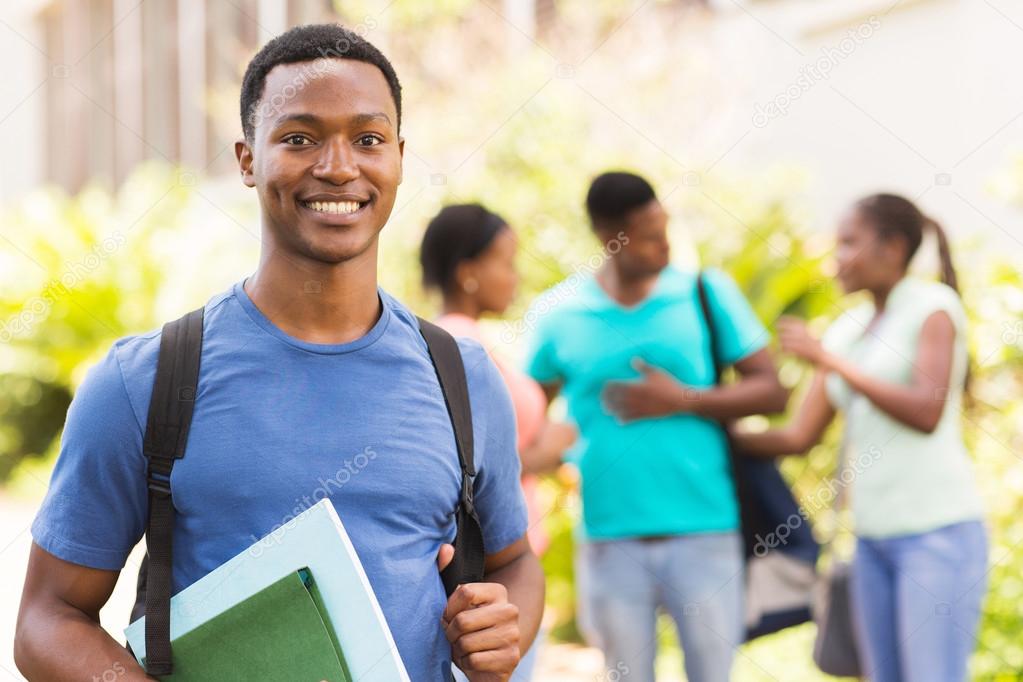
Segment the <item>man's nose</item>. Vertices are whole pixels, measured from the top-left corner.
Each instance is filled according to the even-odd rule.
[[[343,184],[358,177],[360,173],[354,152],[345,140],[333,139],[323,145],[321,152],[311,174],[318,179],[337,185]]]

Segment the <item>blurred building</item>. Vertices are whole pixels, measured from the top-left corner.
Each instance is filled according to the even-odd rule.
[[[1023,92],[1007,80],[1008,67],[1023,60],[1023,5],[1012,0],[622,0],[622,11],[604,28],[605,42],[630,41],[638,62],[647,57],[637,16],[675,5],[703,8],[696,30],[676,37],[705,62],[709,86],[680,105],[705,112],[706,124],[696,129],[656,131],[678,158],[698,158],[708,169],[732,166],[750,174],[779,161],[806,169],[812,181],[806,194],[821,216],[832,216],[851,197],[884,187],[921,199],[956,230],[963,225],[1001,237],[1014,249],[1023,245],[1014,224],[1020,217],[989,190],[1023,147]],[[0,200],[14,198],[45,180],[73,191],[92,181],[116,186],[141,159],[167,159],[214,175],[233,169],[233,142],[238,134],[237,90],[244,62],[263,41],[296,23],[339,18],[342,0],[7,0],[0,11],[0,55],[9,73],[0,82],[0,127],[12,148],[4,153]],[[570,0],[464,0],[466,8],[476,8],[473,26],[485,20],[517,41],[515,49],[544,50],[559,58],[557,36],[548,37]],[[386,49],[402,39],[388,30],[388,17],[400,3],[379,0],[372,16],[345,18],[374,24],[372,39]],[[663,107],[679,106],[679,94],[665,92]],[[636,126],[622,125],[620,135],[635,135]]]
[[[157,158],[215,172],[232,168],[234,129],[225,126],[226,111],[235,111],[240,66],[265,39],[293,24],[324,20],[332,14],[330,3],[323,0],[146,1],[134,0],[56,0],[25,4],[20,27],[6,26],[5,44],[14,38],[22,55],[16,62],[31,66],[43,82],[26,110],[32,109],[42,145],[32,145],[31,154],[42,154],[36,175],[73,191],[89,180],[117,185],[140,160]]]

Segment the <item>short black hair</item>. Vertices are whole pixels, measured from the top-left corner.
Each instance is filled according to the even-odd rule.
[[[502,230],[508,227],[507,221],[479,204],[446,205],[429,223],[423,237],[420,252],[424,288],[439,288],[442,293],[447,293],[455,283],[455,272],[459,264],[477,257],[484,252]]]
[[[332,58],[356,60],[376,66],[383,74],[389,86],[397,111],[397,128],[400,132],[401,112],[401,86],[391,63],[376,47],[356,33],[338,24],[312,24],[297,26],[274,38],[261,48],[248,64],[242,82],[240,98],[240,110],[243,132],[247,140],[251,141],[254,133],[257,108],[263,94],[266,76],[277,65]]]
[[[629,212],[657,198],[654,189],[645,179],[633,173],[621,171],[613,171],[601,174],[592,181],[586,197],[586,208],[592,225],[595,229],[602,225],[623,220]]]

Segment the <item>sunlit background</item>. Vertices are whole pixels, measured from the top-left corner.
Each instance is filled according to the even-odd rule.
[[[149,330],[197,305],[254,270],[260,244],[256,198],[237,178],[232,144],[240,135],[238,91],[245,64],[263,42],[298,22],[341,21],[375,43],[392,59],[404,87],[405,174],[394,213],[382,236],[381,282],[424,316],[434,313],[436,302],[421,294],[415,250],[426,222],[444,202],[479,200],[508,219],[521,237],[522,292],[508,319],[489,324],[497,351],[515,358],[530,324],[521,318],[531,298],[562,278],[586,270],[598,247],[583,218],[582,199],[590,178],[609,167],[625,167],[649,176],[672,215],[673,256],[684,266],[718,265],[732,272],[768,325],[785,311],[825,323],[846,305],[830,284],[831,228],[847,203],[874,190],[895,191],[916,200],[950,232],[972,322],[973,398],[963,415],[993,530],[991,589],[972,667],[974,680],[1023,680],[1023,398],[1023,92],[1017,73],[1023,58],[1023,5],[1011,0],[400,0],[5,0],[0,8],[0,135],[0,514],[0,679],[19,680],[10,646],[30,539],[28,527],[48,483],[66,407],[83,374],[119,336]],[[599,653],[582,645],[573,617],[571,530],[578,514],[571,473],[566,471],[544,482],[554,543],[547,556],[549,633],[538,680],[594,680],[601,674]],[[745,647],[737,661],[736,680],[823,680],[809,659],[814,627],[808,624]],[[835,434],[806,459],[784,463],[798,495],[811,494],[834,464]],[[132,602],[138,548],[102,617],[118,638]],[[683,679],[673,626],[664,620],[659,668],[666,680]],[[782,367],[786,382],[800,383],[803,369],[787,360]],[[932,272],[936,262],[925,253],[916,268]]]

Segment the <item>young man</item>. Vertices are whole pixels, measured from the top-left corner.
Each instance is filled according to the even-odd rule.
[[[537,631],[543,603],[543,575],[528,547],[512,408],[500,376],[476,342],[460,341],[468,383],[476,449],[475,501],[487,550],[485,582],[460,586],[447,600],[437,569],[450,561],[461,474],[449,417],[415,315],[377,287],[378,237],[391,212],[402,173],[400,86],[390,63],[374,46],[338,25],[297,27],[267,44],[249,64],[242,86],[241,109],[244,138],[235,144],[242,181],[257,190],[261,211],[263,249],[256,273],[206,304],[201,368],[186,456],[174,466],[172,482],[175,510],[173,593],[194,582],[327,492],[352,538],[412,680],[451,680],[451,660],[474,682],[506,680]],[[98,615],[147,519],[147,489],[142,440],[160,339],[157,332],[120,340],[83,383],[70,410],[51,487],[32,529],[34,538],[17,630],[16,662],[29,680],[89,680],[113,668],[123,681],[148,679],[131,656],[100,627]]]
[[[725,435],[716,421],[783,409],[787,399],[766,346],[770,338],[733,282],[719,270],[706,272],[707,293],[719,336],[716,350],[722,363],[735,365],[741,379],[730,386],[714,386],[714,366],[693,273],[670,267],[666,212],[645,180],[630,173],[604,173],[593,182],[586,199],[589,216],[608,257],[594,277],[579,284],[575,293],[539,320],[528,366],[533,377],[544,384],[550,398],[561,388],[585,445],[580,455],[585,543],[581,549],[588,588],[582,597],[608,668],[627,680],[653,681],[656,646],[655,617],[658,606],[666,609],[678,626],[690,682],[726,682],[735,648],[743,639],[743,550]]]

